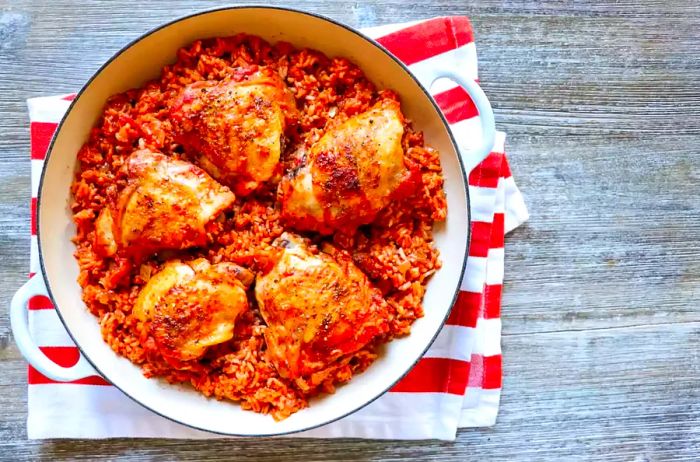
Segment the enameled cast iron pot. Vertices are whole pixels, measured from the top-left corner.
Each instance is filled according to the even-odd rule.
[[[50,146],[42,172],[38,195],[37,227],[41,272],[19,289],[11,303],[11,321],[16,342],[23,355],[37,370],[53,380],[69,381],[98,373],[138,403],[165,417],[195,428],[230,435],[261,436],[298,432],[328,423],[354,412],[376,399],[406,374],[432,343],[448,315],[457,294],[466,263],[470,226],[467,173],[488,154],[493,144],[495,130],[492,110],[484,92],[472,81],[461,77],[455,69],[447,67],[411,71],[380,45],[351,27],[315,14],[284,8],[262,7],[230,7],[192,14],[154,29],[127,45],[99,69],[78,94],[60,124]],[[168,384],[162,380],[145,378],[139,367],[116,354],[102,339],[98,322],[81,301],[81,289],[76,280],[79,272],[71,239],[75,231],[69,206],[71,199],[69,190],[76,167],[76,155],[97,120],[108,97],[139,85],[158,76],[163,65],[174,62],[178,49],[199,38],[235,35],[242,32],[260,36],[270,42],[287,41],[298,47],[314,48],[330,56],[344,56],[356,63],[379,88],[391,88],[399,94],[404,113],[425,136],[426,143],[439,151],[444,175],[448,209],[447,222],[435,225],[434,236],[444,266],[430,279],[424,299],[425,316],[416,321],[409,336],[389,342],[373,365],[334,393],[315,398],[309,407],[278,423],[272,417],[242,410],[237,404],[209,399],[188,387]],[[480,114],[482,137],[474,151],[460,153],[445,119],[426,89],[439,77],[449,77],[468,91]],[[27,305],[29,298],[39,294],[48,295],[54,303],[60,318],[82,354],[77,364],[67,368],[55,364],[42,353],[29,335]]]

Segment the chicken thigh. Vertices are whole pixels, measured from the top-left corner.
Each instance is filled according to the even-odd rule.
[[[205,226],[233,203],[236,197],[228,188],[219,184],[202,170],[191,163],[171,158],[163,154],[146,150],[140,150],[133,153],[126,161],[128,183],[116,201],[103,209],[96,220],[95,248],[105,256],[112,256],[121,250],[126,255],[140,258],[164,249],[181,249],[205,244],[207,240]]]
[[[269,358],[283,377],[291,379],[308,387],[320,384],[324,378],[323,371],[332,366],[334,362],[359,350],[389,330],[388,305],[379,292],[353,263],[350,256],[337,250],[334,256],[317,250],[296,234],[284,233],[273,245],[284,249],[274,267],[266,274],[257,277],[255,295],[261,313],[268,326],[265,335]]]
[[[133,308],[133,314],[140,320],[147,323],[148,329],[162,355],[171,365],[179,367],[184,363],[201,357],[209,347],[230,340],[233,336],[235,323],[239,315],[249,308],[245,290],[252,283],[253,277],[251,272],[232,263],[224,262],[212,265],[205,259],[201,258],[188,263],[173,261],[166,263],[161,270],[150,278],[148,282],[141,290]]]
[[[279,172],[278,166],[284,138],[284,130],[296,117],[296,102],[279,75],[266,68],[251,67],[247,76],[238,76],[242,81],[228,80],[217,82],[205,81],[186,86],[170,112],[178,134],[177,138],[196,159],[202,167],[215,178],[229,186],[239,195],[246,195]]]
[[[329,233],[338,230],[350,229],[372,222],[379,211],[403,193],[410,191],[418,176],[417,171],[409,166],[402,147],[402,138],[404,131],[404,119],[398,102],[392,99],[384,99],[367,111],[352,117],[328,131],[301,156],[301,166],[291,171],[282,181],[279,187],[279,196],[282,206],[282,216],[289,224],[297,229]]]

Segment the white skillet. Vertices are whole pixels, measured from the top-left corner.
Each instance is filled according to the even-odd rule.
[[[447,317],[457,295],[467,259],[470,225],[467,173],[489,153],[493,145],[495,132],[493,113],[487,98],[474,81],[462,78],[457,70],[452,68],[428,69],[416,76],[384,48],[353,28],[312,13],[277,7],[229,7],[198,13],[178,19],[148,32],[125,47],[100,68],[78,94],[60,124],[49,148],[39,186],[37,220],[41,272],[22,286],[13,297],[11,305],[11,323],[17,345],[29,363],[46,376],[56,381],[71,381],[98,373],[138,403],[163,416],[194,428],[230,435],[251,436],[270,436],[306,430],[331,422],[356,411],[379,397],[408,372],[432,343]],[[330,56],[344,56],[355,62],[378,87],[394,89],[400,96],[404,113],[425,136],[426,143],[440,151],[448,206],[447,221],[435,227],[435,244],[440,251],[443,267],[430,279],[424,299],[425,316],[416,321],[409,336],[390,342],[374,365],[332,394],[314,399],[309,407],[278,423],[269,416],[242,410],[237,404],[209,399],[188,387],[171,385],[161,380],[146,379],[138,366],[117,355],[103,340],[97,320],[87,310],[81,299],[81,289],[76,281],[79,269],[73,256],[74,246],[70,240],[75,231],[69,206],[71,199],[69,190],[76,167],[76,155],[97,120],[108,97],[139,85],[158,76],[162,67],[173,62],[178,49],[200,38],[235,35],[242,32],[260,36],[271,42],[287,41],[297,46],[317,49]],[[427,90],[435,80],[446,76],[465,88],[479,110],[482,132],[479,146],[472,151],[460,153],[445,119]],[[55,364],[43,354],[29,334],[27,304],[31,296],[49,295],[54,303],[60,318],[82,354],[76,365],[67,368]]]

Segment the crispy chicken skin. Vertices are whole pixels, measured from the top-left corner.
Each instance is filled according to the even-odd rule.
[[[233,203],[236,196],[226,187],[221,185],[199,168],[188,162],[171,158],[163,154],[146,150],[139,150],[130,155],[126,162],[128,184],[119,195],[115,203],[103,208],[96,221],[95,248],[104,256],[113,256],[119,251],[125,255],[138,258],[144,257],[163,249],[181,249],[205,244],[207,240],[205,226]]]
[[[141,290],[133,308],[133,314],[140,320],[147,323],[148,329],[163,357],[173,366],[180,367],[188,361],[197,359],[204,355],[208,347],[230,340],[233,336],[235,323],[239,315],[249,308],[245,290],[252,282],[254,277],[251,272],[232,263],[224,262],[212,265],[204,257],[185,264],[177,260],[167,262],[160,271],[151,277],[148,282]]]
[[[379,292],[353,263],[350,256],[337,250],[334,255],[318,251],[299,236],[285,232],[273,245],[284,249],[274,267],[266,274],[257,277],[255,295],[261,313],[268,326],[265,333],[268,357],[283,377],[316,386],[323,381],[324,373],[336,361],[361,349],[377,337],[388,332],[388,305]]]
[[[418,176],[415,170],[404,157],[402,142],[404,119],[398,102],[392,99],[383,99],[366,112],[356,115],[329,130],[301,156],[300,167],[291,171],[281,182],[278,193],[282,206],[282,215],[287,223],[299,230],[317,231],[326,234],[338,230],[349,229],[372,222],[379,211],[391,201],[412,190]]]
[[[177,139],[194,156],[202,167],[215,178],[229,186],[239,195],[246,195],[280,171],[278,166],[283,143],[284,129],[295,120],[297,112],[295,99],[279,75],[267,68],[253,66],[240,72],[231,79],[219,82],[209,81],[197,82],[186,87],[171,109],[171,115],[178,133]]]

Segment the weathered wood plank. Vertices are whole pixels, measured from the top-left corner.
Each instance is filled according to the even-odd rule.
[[[692,459],[700,450],[700,392],[696,380],[700,373],[700,322],[684,324],[505,336],[504,353],[507,358],[502,411],[497,425],[491,429],[467,430],[460,433],[457,443],[417,442],[377,442],[342,440],[302,441],[293,439],[267,440],[234,440],[195,442],[152,440],[118,440],[106,442],[61,442],[21,444],[24,411],[15,398],[0,392],[0,403],[6,411],[0,429],[0,451],[9,450],[20,460],[41,455],[47,459],[78,458],[91,459],[100,455],[116,456],[122,454],[135,459],[149,459],[167,454],[181,458],[189,456],[202,460],[225,460],[235,454],[236,460],[274,461],[293,454],[296,460],[395,460],[403,456],[419,460],[511,460],[516,454],[525,460],[571,460],[577,456],[599,460],[663,460],[671,456]],[[1,379],[0,391],[22,389],[23,379],[12,383]],[[19,359],[8,362],[13,376],[17,377],[24,367]],[[551,370],[553,364],[559,365],[556,371]]]

